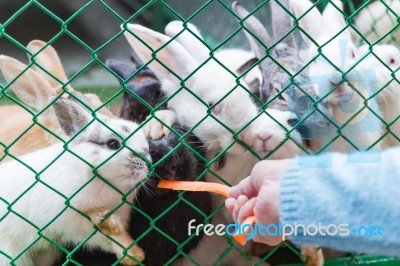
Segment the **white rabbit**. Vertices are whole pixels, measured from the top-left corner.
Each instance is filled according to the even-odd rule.
[[[263,81],[263,78],[260,70],[258,66],[253,67],[246,73],[243,72],[246,70],[258,61],[258,60],[252,52],[241,49],[235,48],[231,48],[227,49],[219,50],[215,53],[215,58],[222,63],[222,64],[238,74],[244,74],[243,78],[244,82],[248,85],[251,90],[257,92]]]
[[[196,70],[201,64],[178,42],[165,35],[151,30],[139,25],[128,24],[128,29],[125,33],[129,43],[144,62],[149,62],[152,56],[152,50],[157,50],[163,45],[168,44],[157,52],[157,60],[152,61],[149,66],[159,77],[162,83],[162,89],[169,99],[168,107],[176,113],[179,124],[192,128],[194,133],[201,139],[208,151],[219,151],[229,148],[229,152],[241,153],[246,150],[238,144],[234,144],[236,137],[245,141],[252,139],[250,127],[244,126],[257,116],[258,111],[250,96],[244,83],[238,85],[234,76],[212,59]],[[148,45],[150,49],[129,32],[132,32]],[[163,65],[169,68],[172,72],[166,69]],[[251,146],[250,142],[246,144]]]
[[[37,118],[40,125],[33,122],[33,114],[29,111],[20,106],[4,106],[0,107],[1,114],[0,119],[0,142],[7,146],[11,145],[8,151],[12,155],[17,156],[45,147],[59,141],[54,135],[45,130],[46,128],[56,135],[64,135],[62,131],[52,109],[48,107],[49,99],[63,92],[62,85],[68,82],[59,58],[54,48],[39,40],[34,40],[28,44],[27,48],[34,57],[35,64],[30,67],[10,57],[0,55],[0,68],[6,80],[13,91],[18,97],[24,103],[36,113],[41,113]],[[81,95],[76,92],[68,85],[66,85],[66,90],[83,100],[95,109],[102,105],[97,95],[87,94]],[[106,115],[112,115],[107,109],[102,108],[98,111]],[[69,94],[63,94],[64,98]],[[1,157],[4,151],[0,151]]]
[[[157,52],[157,60],[172,70],[177,76],[171,73],[160,64],[154,61],[149,64],[150,68],[158,75],[162,83],[162,89],[168,97],[174,95],[168,102],[168,107],[174,111],[180,124],[193,128],[196,135],[205,143],[208,158],[212,159],[223,150],[229,148],[226,156],[237,156],[244,159],[251,158],[252,165],[260,159],[253,155],[238,144],[234,144],[233,150],[231,146],[235,141],[234,137],[247,123],[252,122],[249,128],[244,128],[242,140],[262,156],[264,156],[278,145],[272,142],[265,146],[265,140],[272,136],[271,127],[262,126],[270,122],[275,124],[274,128],[280,126],[264,112],[260,112],[247,91],[248,89],[244,82],[237,84],[235,75],[233,75],[213,59],[205,59],[205,53],[203,48],[196,49],[196,46],[205,47],[196,37],[198,42],[186,42],[188,32],[182,32],[176,40],[138,25],[128,25],[128,29],[155,50],[166,44],[168,44]],[[126,36],[133,49],[144,62],[148,62],[151,58],[152,51],[144,45],[130,33],[126,31]],[[248,173],[242,175],[243,169],[239,170],[234,176],[224,176],[228,182],[235,182],[240,178],[245,177]],[[238,265],[248,263],[243,257],[232,258],[228,256],[223,260]],[[167,25],[166,32],[172,36],[176,32],[175,27],[182,29],[182,25],[176,23]],[[215,251],[215,256],[210,256],[198,258],[201,263],[207,265],[208,261],[216,260],[218,255]],[[187,88],[181,89],[179,78],[184,79],[194,71],[194,74],[184,82]],[[284,139],[288,138],[285,130],[281,128]],[[199,66],[208,60],[200,69],[193,71]],[[256,144],[254,140],[262,137]],[[208,116],[209,111],[215,118]],[[222,126],[216,119],[217,119],[227,127]],[[190,26],[193,32],[199,33]],[[192,91],[196,96],[192,95],[188,90]],[[250,165],[247,171],[251,171]],[[289,142],[283,144],[288,146]],[[196,53],[188,51],[197,51]],[[202,248],[198,247],[197,251]]]
[[[365,45],[357,47],[355,67],[353,72],[357,73],[354,77],[361,83],[367,84],[370,88],[368,94],[372,97],[379,99],[380,112],[384,121],[383,131],[387,130],[386,125],[393,123],[390,127],[390,131],[394,134],[389,133],[383,140],[382,147],[397,145],[399,142],[395,136],[400,135],[400,125],[396,120],[400,112],[399,106],[400,96],[400,87],[398,82],[395,78],[396,74],[395,70],[400,66],[400,52],[394,45],[388,45],[374,44],[372,45]],[[341,12],[333,10],[332,5],[328,5],[327,10],[323,14],[324,20],[330,22],[335,19],[341,27],[345,25],[343,17],[343,4],[340,2],[334,2]],[[394,0],[387,5],[400,8]],[[374,11],[374,14],[379,15],[380,9]],[[370,5],[375,7],[380,4],[377,2]],[[371,14],[371,10],[367,10],[368,13]]]
[[[165,27],[165,34],[179,42],[198,62],[203,62],[209,58],[210,50],[206,45],[200,31],[193,24],[189,23],[186,24],[186,28],[183,28],[181,21],[172,21]],[[236,48],[217,50],[214,57],[235,73],[241,74],[244,72],[239,68],[246,66],[246,62],[251,62],[255,63],[257,60],[254,61],[255,56],[252,52]],[[251,87],[256,87],[256,84],[262,85],[262,77],[260,69],[257,67],[253,67],[242,79]],[[251,86],[252,82],[255,85]],[[250,67],[252,63],[247,66]]]
[[[387,34],[387,36],[382,40],[383,42],[394,43],[399,42],[400,38],[399,40],[397,25],[397,19],[400,13],[400,0],[387,0],[383,2],[379,1],[374,1],[369,4],[361,9],[356,18],[355,23],[356,26],[364,38],[368,40],[371,44]],[[357,34],[358,41],[361,37]]]
[[[397,47],[390,45],[373,45],[370,50],[368,45],[364,45],[359,48],[359,55],[362,60],[357,67],[357,70],[373,72],[370,74],[376,76],[375,83],[376,89],[378,93],[375,97],[379,98],[381,113],[384,121],[383,129],[384,133],[390,129],[390,133],[384,138],[382,145],[385,147],[399,145],[398,139],[400,136],[400,123],[397,118],[400,114],[400,85],[397,76],[397,70],[400,66],[400,52]]]
[[[146,177],[148,168],[142,158],[150,159],[147,141],[144,134],[135,123],[98,114],[95,120],[84,107],[71,100],[61,98],[52,104],[57,118],[66,134],[72,137],[66,144],[57,144],[25,155],[17,159],[0,164],[0,217],[0,249],[4,254],[0,254],[0,265],[9,265],[11,259],[15,264],[27,266],[34,265],[32,260],[44,262],[40,255],[44,255],[49,261],[42,265],[51,265],[51,261],[57,257],[57,248],[51,244],[49,240],[61,245],[65,243],[80,243],[88,238],[84,245],[90,248],[99,248],[117,255],[125,265],[134,265],[145,257],[142,251],[137,245],[130,245],[134,242],[125,231],[129,218],[130,206],[126,203],[132,202],[135,194],[132,188]],[[94,229],[93,223],[99,226],[103,233]],[[128,248],[127,254],[134,258],[137,262],[126,256],[124,249]],[[121,204],[123,197],[127,197],[125,204]],[[111,239],[106,237],[107,232],[111,235]],[[88,218],[79,213],[87,214]]]
[[[267,155],[271,159],[287,158],[301,153],[302,140],[299,132],[293,131],[290,123],[295,116],[284,106],[274,103],[275,108],[267,108],[264,112],[259,108],[259,114],[254,116],[254,120],[251,124],[251,128],[254,135],[248,135],[253,139],[248,139],[246,143],[253,143],[252,149],[257,152],[257,156],[250,152],[238,154],[228,152],[217,163],[212,166],[212,172],[206,176],[209,181],[219,181],[218,179],[223,179],[231,184],[236,184],[244,177],[248,175],[253,167],[259,160]],[[166,26],[166,33],[173,39],[175,35],[179,34],[176,40],[188,51],[195,55],[198,62],[205,61],[208,56],[208,53],[201,41],[202,37],[193,24],[187,24],[189,32],[185,32],[181,22],[172,22]],[[188,254],[198,262],[203,265],[210,265],[218,259],[219,254],[229,247],[225,239],[221,237],[214,236],[203,239],[200,247]],[[225,49],[215,53],[215,58],[227,68],[234,73],[244,72],[249,66],[248,61],[254,63],[258,60],[252,60],[254,56],[252,53],[237,49]],[[233,250],[223,258],[223,263],[231,265],[245,265],[250,263],[238,252]],[[227,214],[223,215],[217,214],[213,219],[213,223],[227,223],[231,220]],[[224,201],[219,197],[214,198],[214,208],[217,208]],[[259,85],[263,81],[257,66],[252,70],[257,70]],[[208,157],[213,158],[219,154],[209,150]],[[178,265],[185,265],[191,262],[180,261]],[[192,36],[190,31],[197,34],[196,38]],[[250,89],[255,89],[259,90],[258,86]],[[253,262],[258,261],[254,257]],[[206,249],[207,255],[204,254]],[[199,45],[199,49],[195,48]],[[238,52],[237,56],[234,52]]]
[[[321,15],[315,6],[308,0],[291,0],[291,6],[298,20],[302,33],[303,38],[308,42],[309,46],[303,55],[305,61],[312,61],[309,66],[309,74],[313,82],[319,85],[319,94],[328,104],[330,117],[333,125],[321,136],[321,140],[311,142],[314,148],[325,148],[337,151],[350,152],[357,149],[364,150],[373,146],[379,148],[381,143],[377,143],[382,135],[381,128],[381,122],[375,114],[380,114],[379,105],[376,99],[370,98],[375,92],[372,79],[363,72],[354,70],[358,58],[357,49],[351,39],[350,33],[341,12],[344,4],[337,0],[331,1]],[[311,37],[311,42],[305,33]],[[321,53],[316,49],[321,48]]]
[[[310,135],[310,127],[313,132],[322,130],[326,130],[329,125],[324,116],[318,112],[326,112],[324,106],[319,106],[313,103],[308,97],[312,97],[315,103],[319,100],[315,86],[313,86],[308,77],[309,73],[303,69],[304,65],[299,54],[299,48],[294,39],[293,34],[290,33],[293,27],[292,19],[289,15],[280,5],[283,5],[286,9],[290,9],[288,1],[280,1],[279,5],[276,1],[270,1],[271,9],[270,24],[272,24],[272,34],[270,35],[261,22],[253,16],[243,7],[237,2],[232,3],[233,9],[245,25],[245,33],[255,54],[261,61],[259,65],[262,73],[264,82],[261,87],[261,91],[262,99],[268,103],[266,111],[272,113],[277,122],[286,121],[282,118],[287,117],[288,121],[294,121],[285,126],[288,130],[298,134],[297,139],[303,139],[307,141]],[[301,246],[302,253],[308,265],[315,262],[315,265],[322,265],[323,261],[322,253],[314,247]],[[301,141],[297,141],[295,148],[282,153],[272,154],[271,158],[283,159],[298,155],[304,148]],[[292,85],[292,77],[301,89]],[[308,120],[303,124],[297,123],[304,118]],[[301,127],[304,127],[304,131],[301,137],[298,131],[302,132]],[[281,141],[285,139],[285,133],[281,134]],[[269,49],[267,57],[265,46]],[[268,252],[268,248],[266,246],[264,254]],[[257,41],[253,35],[263,42]],[[238,162],[231,161],[235,164],[241,164]],[[276,98],[276,94],[281,95]],[[295,129],[291,128],[295,124]],[[302,91],[303,89],[307,95]]]

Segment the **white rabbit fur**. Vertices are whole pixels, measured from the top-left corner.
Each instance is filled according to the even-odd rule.
[[[256,118],[259,112],[245,88],[248,90],[244,82],[237,84],[235,76],[231,74],[213,59],[208,60],[201,68],[195,71],[191,77],[185,80],[196,68],[202,64],[208,49],[196,38],[192,36],[188,38],[195,40],[189,42],[185,41],[190,33],[184,31],[174,40],[167,36],[138,25],[128,24],[125,34],[129,43],[144,62],[149,62],[152,57],[152,51],[128,31],[132,32],[148,44],[152,50],[158,50],[163,44],[169,43],[165,47],[157,52],[157,60],[152,61],[149,66],[159,77],[162,83],[162,89],[168,97],[174,95],[168,102],[168,107],[176,113],[178,123],[190,127],[194,127],[194,132],[202,141],[210,154],[215,154],[226,148],[230,147],[227,153],[234,154],[239,154],[246,151],[241,145],[236,143],[233,134],[239,132],[239,138],[250,147],[259,147],[254,145],[259,136],[263,137],[269,133],[259,132],[266,128],[254,124],[263,122],[263,119],[258,119],[245,128],[244,126]],[[168,35],[174,36],[182,30],[182,23],[172,22],[167,26],[166,31]],[[176,76],[184,80],[185,86],[198,97],[204,101],[204,104],[184,88],[181,89],[180,81]],[[227,129],[214,119],[209,116],[206,118],[209,108],[215,117],[230,130]],[[167,69],[157,62],[158,60],[172,70],[175,74],[170,73]],[[187,24],[194,33],[198,32],[193,25]],[[262,156],[266,154],[265,150],[258,151]],[[210,108],[210,103],[215,108]]]
[[[385,35],[388,34],[382,41],[386,43],[391,43],[396,44],[396,42],[399,42],[399,32],[397,28],[393,31],[392,31],[397,25],[397,17],[400,12],[400,0],[387,0],[383,2],[379,1],[374,1],[362,8],[356,18],[355,23],[356,26],[364,38],[368,40],[371,44],[376,41]],[[361,37],[355,33],[355,35],[358,41]]]
[[[114,130],[116,134],[91,117],[89,112],[75,102],[61,98],[53,105],[60,123],[67,134],[73,135],[89,122],[92,123],[67,144],[69,151],[65,151],[61,143],[30,153],[11,161],[0,164],[0,196],[2,200],[0,204],[0,216],[3,217],[0,223],[0,250],[15,258],[32,243],[35,243],[15,261],[17,265],[30,266],[42,251],[50,261],[57,257],[57,249],[46,240],[38,236],[38,229],[46,237],[57,243],[79,243],[92,234],[94,230],[92,222],[74,210],[70,206],[89,215],[97,210],[109,211],[118,208],[109,219],[121,218],[118,221],[124,230],[129,220],[129,205],[125,204],[120,207],[122,195],[127,194],[127,201],[133,201],[134,192],[130,192],[133,186],[145,178],[148,172],[146,164],[132,150],[140,154],[150,160],[147,141],[143,133],[135,123],[119,119],[111,118],[98,114],[97,117]],[[115,253],[119,257],[124,256],[122,248],[108,239],[101,232],[97,232],[84,244],[90,248],[99,248]],[[120,141],[120,137],[126,140],[125,145],[118,153],[105,145],[111,138]],[[143,260],[143,255],[139,247],[135,246],[127,252],[139,260]],[[0,265],[9,265],[4,255],[0,255]],[[133,242],[129,238],[121,245],[125,248]],[[131,265],[136,264],[127,258],[122,262]],[[7,209],[9,207],[5,202],[10,204],[12,212]],[[81,157],[86,163],[73,154],[74,153]],[[98,167],[95,172],[91,166]],[[66,198],[71,199],[66,205]],[[24,221],[19,215],[30,222]],[[30,169],[21,163],[29,165]],[[51,265],[49,260],[46,265]],[[112,185],[106,183],[103,178]]]
[[[373,95],[373,81],[360,70],[366,69],[361,66],[351,70],[358,60],[357,48],[351,40],[351,36],[341,12],[343,8],[343,3],[337,0],[331,1],[321,15],[315,6],[308,0],[291,0],[291,6],[296,17],[300,17],[299,25],[316,43],[309,41],[307,36],[302,35],[309,45],[303,54],[305,62],[313,61],[309,66],[310,76],[320,87],[319,94],[326,99],[329,107],[329,116],[338,127],[334,126],[321,135],[321,140],[311,142],[315,150],[333,141],[328,149],[336,151],[347,152],[355,151],[353,144],[362,150],[373,146],[380,149],[380,143],[376,143],[382,134],[381,129],[381,121],[373,113],[380,114],[378,101],[374,98],[368,99]],[[316,45],[321,46],[321,51],[325,58],[318,53]],[[345,75],[345,81],[342,77],[342,73],[352,70]],[[370,100],[365,103],[365,98]]]
[[[393,72],[400,66],[400,53],[397,47],[393,45],[383,44],[377,44],[371,45],[371,50],[369,45],[364,45],[360,47],[355,47],[353,43],[350,43],[345,60],[356,66],[349,74],[358,73],[354,76],[360,83],[365,82],[363,86],[355,86],[365,99],[371,97],[374,93],[379,92],[371,101],[376,101],[375,98],[379,99],[379,109],[378,115],[381,114],[384,121],[388,124],[394,122],[400,113],[400,88],[399,84],[394,78],[397,72]],[[332,25],[331,35],[333,35],[346,27],[343,15],[343,4],[339,1],[333,1],[339,10],[335,9],[330,3],[325,12],[321,15],[326,24]],[[393,134],[388,134],[381,143],[376,144],[375,147],[382,148],[399,144],[398,140],[394,137],[400,134],[400,123],[396,122],[389,127]],[[369,145],[376,141],[386,130],[386,126],[384,124],[382,132],[371,132],[367,135],[366,144]],[[362,123],[371,127],[375,127],[378,123],[376,118],[364,120]],[[336,117],[342,122],[346,120],[354,114],[352,112]],[[379,9],[371,13],[371,10],[364,10],[370,14],[374,13],[377,17],[382,10]],[[345,38],[350,37],[349,28],[344,31]],[[388,3],[391,6],[397,6],[396,1]],[[355,99],[360,98],[360,103],[364,100],[354,93]],[[362,113],[358,115],[358,120],[367,114]],[[377,2],[370,5],[372,6],[382,5]],[[353,56],[349,58],[350,51]],[[374,126],[368,125],[369,122]],[[335,39],[336,42],[341,41]],[[339,58],[339,55],[334,56]]]
[[[247,144],[252,143],[251,148],[259,154],[262,158],[268,154],[270,159],[278,159],[291,157],[301,153],[301,149],[296,144],[302,145],[301,137],[299,133],[294,130],[290,135],[292,139],[288,139],[286,129],[290,131],[291,127],[287,122],[294,116],[288,111],[283,111],[275,109],[266,109],[265,113],[258,110],[258,113],[253,116],[254,120],[251,124],[252,134],[244,136],[251,139],[244,140]],[[214,174],[207,174],[207,180],[218,182],[217,176],[232,184],[236,184],[244,177],[248,175],[253,167],[260,159],[260,158],[247,151],[243,153],[229,153],[225,154],[223,166],[216,164],[212,166]],[[203,38],[193,24],[187,24],[187,27],[198,36],[194,37],[187,31],[183,31],[182,22],[172,22],[166,26],[166,34],[172,38],[180,33],[179,37],[176,40],[188,51],[193,54],[198,62],[204,62],[209,56],[209,50],[198,40]],[[191,252],[190,256],[203,265],[210,265],[217,260],[219,254],[228,248],[227,242],[224,238],[215,236],[203,239],[199,247]],[[225,49],[215,53],[215,58],[219,61],[232,72],[236,73],[238,69],[250,59],[254,57],[254,53],[239,49]],[[245,265],[250,263],[239,252],[232,250],[228,255],[224,257],[223,263],[230,265]],[[256,78],[262,82],[262,76],[258,67],[255,67],[243,78],[246,83],[246,77],[249,83]],[[213,219],[213,223],[228,223],[231,219],[227,218],[231,215],[219,213]],[[215,209],[224,201],[219,197],[213,197],[213,203]],[[217,155],[211,148],[206,156],[211,159]],[[233,104],[247,106],[237,98],[232,100]],[[217,97],[221,97],[227,92],[221,87],[217,87],[220,91]],[[206,81],[203,86],[207,91],[214,87]],[[232,116],[240,115],[239,108],[231,111]],[[176,265],[185,265],[191,263],[183,259]],[[208,96],[202,94],[200,98],[204,99]],[[269,153],[279,146],[279,148],[271,154]],[[254,263],[259,260],[256,258],[252,258]],[[212,82],[211,76],[208,76],[208,81]],[[207,255],[204,254],[204,250],[207,250]],[[227,77],[229,81],[232,76]]]
[[[390,127],[390,132],[383,140],[382,147],[387,147],[399,145],[399,141],[394,136],[400,136],[400,122],[396,120],[400,113],[400,83],[395,79],[398,79],[397,70],[400,66],[400,51],[393,45],[373,45],[370,52],[369,45],[364,45],[358,48],[359,55],[362,60],[359,64],[358,69],[370,69],[374,70],[376,77],[376,86],[379,93],[374,97],[379,97],[380,107],[383,120],[388,124],[394,123]],[[385,123],[383,126],[383,131],[387,131]]]
[[[10,57],[0,55],[0,68],[7,82],[11,83],[10,87],[13,91],[28,107],[32,108],[35,113],[44,112],[37,119],[42,127],[33,122],[33,115],[21,106],[4,106],[0,107],[0,141],[7,146],[13,143],[7,152],[15,156],[22,155],[58,142],[57,138],[46,131],[43,127],[49,129],[54,133],[61,136],[63,135],[57,120],[52,109],[48,107],[49,99],[63,92],[62,88],[62,84],[67,84],[68,80],[56,51],[53,47],[40,40],[34,40],[28,44],[27,48],[30,53],[28,57],[36,62],[30,68],[26,65]],[[97,96],[93,94],[84,94],[88,101],[88,104],[96,108],[102,104]],[[106,115],[112,115],[107,109],[102,108],[98,111]],[[70,85],[66,85],[66,90],[72,93],[74,92]],[[0,151],[0,157],[4,155],[3,146]],[[64,97],[69,95],[63,94]],[[18,138],[14,144],[13,142]],[[48,73],[43,70],[44,68]]]
[[[253,146],[260,156],[265,157],[267,154],[269,159],[282,159],[297,155],[301,153],[301,148],[302,142],[300,134],[296,131],[292,131],[291,138],[287,138],[287,131],[293,130],[291,126],[286,122],[295,116],[289,111],[284,111],[277,109],[267,108],[265,112],[260,115],[252,124],[254,133],[258,136],[264,138],[268,138],[267,142],[260,141],[258,137],[253,140]],[[240,49],[224,49],[214,55],[218,60],[232,71],[235,72],[245,63],[252,58],[254,58],[254,53]],[[246,155],[249,158],[244,160],[248,167],[237,167],[237,169],[232,169],[233,165],[237,165],[236,163],[221,171],[227,171],[230,173],[222,175],[229,179],[233,176],[241,177],[248,175],[252,167],[259,159],[250,153]],[[254,67],[244,78],[245,83],[251,83],[254,79],[258,79],[261,85],[263,78],[261,72],[258,67]],[[239,169],[244,170],[243,175],[237,172]],[[232,181],[232,184],[235,184],[241,180]],[[232,158],[237,157],[234,155],[227,155]],[[275,150],[275,151],[269,155],[269,152]],[[286,143],[279,147],[284,142]],[[260,152],[264,150],[264,153]]]
[[[215,53],[215,58],[219,60],[225,66],[232,70],[233,72],[237,72],[244,64],[255,57],[254,53],[246,50],[235,48],[224,49],[220,50]],[[256,66],[246,73],[243,77],[244,82],[249,85],[253,83],[257,83],[259,85],[263,83],[263,78],[260,70],[258,66]]]

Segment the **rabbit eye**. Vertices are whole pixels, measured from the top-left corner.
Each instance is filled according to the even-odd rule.
[[[215,115],[219,115],[221,112],[221,108],[217,106],[214,106],[213,108],[214,103],[213,102],[209,102],[208,105],[211,110],[211,112]]]
[[[277,98],[280,100],[285,101],[287,100],[283,97],[283,93],[280,93],[282,92],[277,89],[275,89],[278,95]]]
[[[114,150],[118,150],[121,146],[120,142],[118,140],[114,139],[109,139],[111,140],[108,140],[106,144],[109,149]]]
[[[297,125],[298,119],[295,119],[291,118],[293,119],[288,119],[287,123],[291,126],[294,126],[296,123]]]
[[[391,58],[389,62],[390,65],[394,65],[396,62],[394,58]]]

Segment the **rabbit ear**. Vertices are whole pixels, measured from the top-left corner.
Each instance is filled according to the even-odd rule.
[[[112,59],[107,59],[109,60],[106,60],[105,64],[118,75],[121,79],[126,80],[133,74],[136,69],[129,64],[126,63],[121,61]]]
[[[351,39],[351,34],[349,28],[348,28],[344,17],[345,15],[343,9],[343,3],[339,0],[330,0],[328,4],[322,14],[323,18],[326,23],[326,25],[329,25],[331,30],[329,30],[332,36],[336,35],[338,33],[344,29],[347,28],[339,35],[343,38]]]
[[[0,68],[7,82],[11,84],[11,88],[16,95],[24,102],[29,106],[33,108],[37,111],[41,111],[45,107],[46,107],[50,98],[56,95],[55,91],[47,80],[40,74],[31,69],[27,69],[27,65],[24,64],[15,59],[4,55],[0,55]]]
[[[136,67],[137,68],[141,68],[139,67],[143,66],[143,62],[140,58],[135,51],[133,51],[130,57],[130,59],[134,64]]]
[[[63,67],[61,63],[60,59],[55,49],[51,46],[44,42],[40,40],[34,40],[28,44],[27,48],[34,57],[36,63],[42,67],[33,66],[35,70],[43,75],[51,85],[54,89],[55,88],[57,93],[61,93],[62,84],[58,81],[55,78],[59,79],[62,83],[66,83],[68,80]],[[68,85],[69,92],[74,90]],[[32,59],[29,54],[30,60]],[[42,70],[43,67],[46,71]],[[51,75],[55,77],[54,79]],[[47,74],[49,73],[52,75]]]
[[[246,81],[246,83],[253,93],[260,97],[260,88],[261,82],[260,78],[255,75],[254,77],[250,76],[251,70],[242,78]],[[239,75],[243,74],[246,71],[252,66],[258,62],[258,58],[253,57],[255,58],[251,58],[239,67],[236,71]],[[256,69],[259,66],[255,66]]]
[[[293,29],[293,19],[290,14],[289,0],[278,0],[272,0],[271,3],[272,25],[274,41],[275,42],[279,40],[289,32]],[[294,33],[290,33],[281,43],[286,43],[289,47],[296,48],[294,37]]]
[[[59,122],[61,127],[66,134],[70,136],[74,134],[81,129],[91,121],[92,117],[88,111],[75,101],[68,99],[64,98],[60,98],[52,104],[57,118]]]
[[[257,63],[259,59],[254,57],[250,59],[240,66],[236,71],[239,75],[243,74],[245,71],[253,65]]]
[[[243,21],[246,28],[254,34],[259,40],[257,40],[250,34],[245,30],[245,34],[248,39],[252,49],[257,58],[261,58],[265,56],[266,52],[266,46],[269,46],[273,43],[267,31],[260,21],[253,16],[249,16],[249,12],[238,2],[234,2],[232,5],[233,10]],[[261,40],[264,44],[264,45],[260,43]]]
[[[131,46],[145,63],[155,58],[157,58],[148,66],[160,77],[176,83],[180,82],[175,75],[177,75],[182,79],[188,76],[195,68],[198,65],[194,59],[184,47],[176,41],[172,40],[167,36],[137,24],[127,24],[128,31],[125,32],[125,36]],[[154,51],[157,51],[155,55],[153,55]],[[133,34],[137,36],[136,38]]]
[[[166,35],[173,38],[183,46],[194,58],[200,62],[202,62],[208,58],[210,50],[202,41],[204,41],[197,27],[190,23],[187,23],[185,27],[182,21],[172,21],[166,26],[165,31]]]
[[[322,41],[326,41],[324,39],[326,35],[325,23],[321,14],[318,10],[316,6],[315,6],[308,0],[290,0],[290,5],[295,15],[298,19],[299,24],[301,29],[310,36],[313,40],[317,42]],[[304,32],[301,32],[303,38],[306,42],[310,43],[309,37],[305,36]]]

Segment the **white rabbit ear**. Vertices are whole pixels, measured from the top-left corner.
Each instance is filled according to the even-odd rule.
[[[36,63],[48,72],[43,71],[40,67],[34,66],[35,70],[43,75],[51,85],[54,89],[55,88],[57,93],[61,93],[62,84],[51,76],[52,75],[65,84],[68,80],[61,62],[56,50],[45,42],[40,40],[34,40],[28,44],[27,48],[34,56]],[[74,90],[68,85],[69,92]],[[28,56],[31,61],[30,54]],[[47,74],[50,73],[51,75]]]
[[[92,117],[88,111],[82,106],[76,102],[72,100],[64,98],[60,98],[52,104],[57,118],[59,122],[61,127],[66,134],[70,136],[74,134],[81,129],[91,121]]]
[[[177,75],[182,79],[187,77],[195,68],[198,65],[194,59],[184,47],[176,41],[167,36],[137,24],[127,24],[128,31],[125,32],[125,36],[131,46],[140,58],[146,63],[154,58],[158,59],[150,63],[149,67],[161,78],[167,79],[174,82],[179,82],[175,75]],[[155,55],[153,57],[153,51],[157,51]],[[165,67],[156,61],[161,62]],[[167,66],[170,70],[166,69]],[[137,36],[136,38],[133,34]],[[162,46],[163,48],[159,50]]]
[[[325,22],[325,25],[329,25],[329,29],[325,29],[333,36],[334,36],[341,31],[347,27],[347,29],[343,31],[340,35],[341,38],[345,38],[349,39],[351,38],[351,34],[349,29],[346,24],[346,22],[344,16],[344,10],[343,3],[339,0],[330,0],[328,4],[322,14],[323,18]]]
[[[13,58],[4,55],[0,55],[0,68],[5,78],[8,83],[12,83],[10,86],[14,93],[24,102],[29,106],[33,108],[37,111],[41,111],[45,107],[47,106],[49,99],[55,95],[55,92],[52,87],[49,83],[42,75],[31,69],[27,69],[27,65],[24,64]]]
[[[181,21],[172,21],[166,26],[165,31],[166,35],[172,38],[176,36],[175,40],[181,44],[194,58],[200,62],[202,62],[208,58],[210,50],[202,41],[204,40],[199,31],[197,27],[190,23],[187,23],[186,28]]]
[[[323,18],[317,7],[312,4],[309,0],[290,0],[290,5],[295,15],[298,19],[298,22],[302,30],[308,34],[312,39],[318,43],[318,41],[328,41],[324,39],[327,34],[325,31],[325,23]],[[302,36],[306,42],[310,42],[309,38],[302,32]]]
[[[244,19],[244,23],[247,29],[253,33],[260,41],[257,40],[250,34],[245,30],[244,31],[252,49],[257,58],[261,58],[265,56],[266,52],[264,45],[269,46],[272,44],[272,40],[267,31],[260,21],[253,16],[255,15],[249,16],[250,13],[238,2],[234,2],[232,5],[234,12],[242,19]],[[261,41],[265,44],[263,45],[259,42]]]

